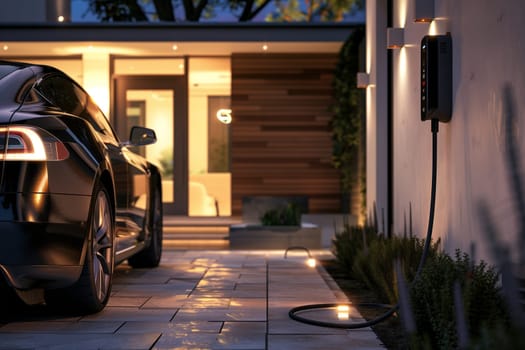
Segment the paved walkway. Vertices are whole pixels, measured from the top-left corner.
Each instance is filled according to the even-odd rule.
[[[132,269],[125,265],[118,266],[112,296],[106,309],[97,314],[83,317],[64,318],[43,309],[0,320],[0,349],[192,349],[294,350],[323,349],[385,349],[370,328],[350,330],[312,326],[289,319],[288,312],[291,308],[304,304],[349,302],[322,268],[311,268],[306,265],[304,253],[290,253],[285,260],[283,251],[238,251],[220,250],[206,251],[198,250],[182,251],[173,250],[165,252],[160,268],[154,269]],[[311,317],[322,320],[331,320],[334,310],[312,311]],[[356,310],[351,309],[350,319],[357,322],[361,319]],[[326,251],[312,252],[315,257],[326,258],[330,253]]]

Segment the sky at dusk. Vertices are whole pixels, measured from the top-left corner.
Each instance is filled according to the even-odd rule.
[[[88,1],[84,0],[71,0],[71,18],[72,22],[98,22],[97,17],[88,11]],[[227,10],[225,10],[209,21],[222,22],[235,22],[238,20]],[[275,9],[273,2],[268,5],[254,21],[259,22],[264,21],[265,17]],[[361,11],[348,18],[348,22],[359,22],[363,23],[365,18],[364,15],[364,11]],[[176,18],[183,18],[183,12],[182,7],[176,10]],[[202,23],[207,20],[201,19]]]

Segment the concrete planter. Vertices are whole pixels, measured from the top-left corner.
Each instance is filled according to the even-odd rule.
[[[322,248],[332,248],[332,242],[336,234],[344,231],[345,226],[355,226],[357,223],[357,219],[354,215],[346,214],[303,214],[301,217],[301,224],[312,224],[318,226],[321,230],[321,236]]]
[[[303,247],[309,249],[321,249],[321,229],[314,225],[290,226],[265,226],[252,224],[248,225],[239,224],[230,226],[229,234],[230,244],[230,249],[285,249],[296,246]]]

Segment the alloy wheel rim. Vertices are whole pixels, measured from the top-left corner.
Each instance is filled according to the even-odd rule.
[[[162,216],[161,212],[162,208],[162,204],[159,193],[158,192],[155,201],[154,219],[153,228],[154,232],[156,232],[156,237],[154,237],[154,239],[158,247],[157,248],[161,246],[162,244]]]
[[[92,262],[93,274],[95,290],[98,299],[101,303],[105,299],[109,291],[113,262],[112,226],[111,221],[111,214],[106,192],[100,191],[97,197],[93,221]]]

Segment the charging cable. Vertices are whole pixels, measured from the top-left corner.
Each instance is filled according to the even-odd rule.
[[[379,316],[369,321],[356,323],[339,323],[315,320],[300,316],[299,313],[310,310],[332,308],[337,307],[337,303],[321,304],[316,304],[304,305],[292,308],[289,312],[289,317],[297,321],[308,324],[313,325],[333,328],[354,329],[369,327],[377,324],[387,319],[391,316],[400,308],[399,302],[393,306],[382,304],[372,304],[368,303],[358,304],[358,306],[369,307],[390,308]],[[435,208],[436,191],[437,169],[437,136],[439,129],[439,119],[431,119],[432,145],[432,172],[430,204],[427,231],[423,251],[415,274],[414,281],[418,278],[426,261],[430,248],[432,236]]]

